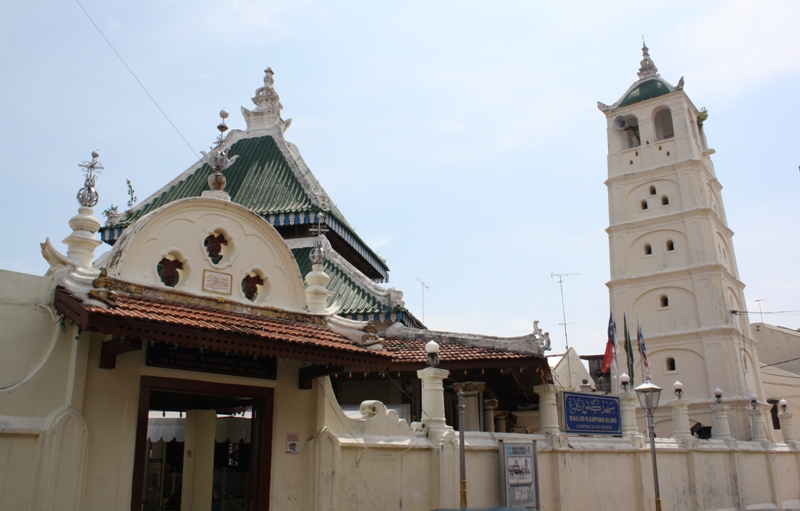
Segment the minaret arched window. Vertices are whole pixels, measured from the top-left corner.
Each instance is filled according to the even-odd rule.
[[[632,115],[628,115],[624,117],[625,121],[624,127],[618,128],[622,139],[622,149],[625,150],[635,148],[641,146],[641,141],[640,136],[638,119]]]
[[[673,240],[667,240],[666,243],[666,251],[670,252],[675,250],[675,246]]]
[[[659,307],[661,308],[665,308],[669,307],[669,300],[667,295],[661,295],[659,298]]]
[[[661,203],[664,207],[665,206],[669,205],[669,200],[668,196],[665,195],[661,197]]]
[[[649,189],[649,194],[652,195],[656,195],[657,191],[655,186],[650,186]]]
[[[672,115],[669,108],[664,107],[657,112],[654,117],[654,121],[656,140],[659,141],[672,138],[674,137],[674,131]]]
[[[648,208],[648,204],[646,200],[642,200],[640,204],[640,209],[643,210],[647,210]]]
[[[644,255],[652,255],[652,248],[650,244],[645,244],[644,247]]]
[[[674,358],[672,357],[667,357],[666,360],[666,371],[670,372],[672,371],[676,371],[676,363]]]

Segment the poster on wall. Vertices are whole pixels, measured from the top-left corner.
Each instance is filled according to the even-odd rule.
[[[538,459],[535,439],[529,442],[506,442],[500,441],[500,453],[502,481],[505,507],[519,509],[531,509],[538,510],[539,495],[538,476]]]
[[[286,444],[286,454],[295,455],[299,454],[299,433],[287,433]]]

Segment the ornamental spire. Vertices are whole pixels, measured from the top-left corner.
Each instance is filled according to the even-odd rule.
[[[253,111],[242,107],[242,113],[247,124],[247,131],[252,131],[260,129],[268,129],[278,125],[282,134],[291,125],[291,118],[285,121],[280,117],[280,112],[283,107],[274,88],[274,73],[269,66],[265,71],[265,75],[263,81],[264,85],[255,90],[255,96],[251,98],[256,107]]]
[[[643,57],[640,64],[640,68],[638,72],[639,79],[643,79],[659,75],[658,74],[658,70],[653,61],[650,57],[648,48],[645,43],[643,37],[643,45],[642,49]]]

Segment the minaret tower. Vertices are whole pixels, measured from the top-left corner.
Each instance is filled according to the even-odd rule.
[[[597,104],[607,118],[609,225],[610,267],[609,298],[619,327],[626,312],[635,350],[637,315],[646,340],[653,382],[665,389],[665,399],[676,380],[683,382],[685,398],[693,403],[689,406],[691,423],[714,424],[709,409],[715,388],[723,390],[723,402],[729,406],[731,433],[740,440],[752,437],[747,411],[752,393],[764,401],[756,351],[747,316],[731,312],[745,310],[744,285],[739,278],[732,241],[733,232],[728,228],[720,192],[722,187],[716,177],[703,126],[705,112],[698,111],[683,89],[683,77],[675,87],[660,77],[645,45],[638,78],[614,105]],[[670,434],[669,407],[662,407],[657,422],[658,435]],[[635,385],[644,381],[644,371],[637,353],[635,363]],[[619,366],[625,368],[623,351]]]

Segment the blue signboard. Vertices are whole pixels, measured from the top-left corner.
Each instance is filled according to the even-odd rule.
[[[619,398],[615,396],[598,395],[586,393],[563,392],[563,408],[565,428],[565,433],[621,435],[621,427]]]

